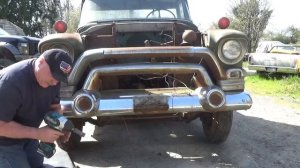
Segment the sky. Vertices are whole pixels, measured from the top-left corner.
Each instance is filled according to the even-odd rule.
[[[203,3],[203,0],[189,0],[190,11],[192,18],[193,22],[201,29],[207,29],[213,22],[217,22],[221,17],[230,15],[230,10],[233,4],[233,0],[206,0],[205,8],[201,3]],[[299,19],[300,17],[299,8],[299,4],[300,4],[298,0],[268,0],[270,7],[273,12],[266,30],[277,32],[284,30],[288,27],[292,25],[300,29],[300,23]],[[210,9],[215,9],[214,11],[210,11]]]
[[[205,30],[209,28],[212,23],[217,23],[220,18],[224,16],[228,16],[230,14],[230,10],[233,4],[231,3],[236,0],[188,0],[190,11],[191,16],[194,23],[198,26],[200,30]],[[267,30],[275,32],[279,32],[284,30],[288,27],[292,25],[300,29],[300,20],[299,22],[300,14],[299,10],[300,2],[297,0],[267,0],[270,6],[273,11],[273,13],[269,21],[267,28]],[[81,0],[71,0],[75,6],[79,6]]]

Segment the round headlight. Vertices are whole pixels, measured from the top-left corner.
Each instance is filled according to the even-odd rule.
[[[29,53],[29,44],[27,43],[19,43],[18,46],[18,48],[21,54],[28,55]]]
[[[242,47],[240,43],[237,41],[231,40],[226,42],[224,43],[226,44],[224,44],[222,49],[224,57],[231,60],[238,58],[241,55],[242,51]]]
[[[244,50],[242,42],[237,40],[228,40],[221,43],[222,48],[221,46],[219,49],[219,53],[218,51],[219,57],[223,63],[231,65],[237,63],[243,59],[243,54]]]

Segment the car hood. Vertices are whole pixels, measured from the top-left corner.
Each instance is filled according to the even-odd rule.
[[[1,35],[0,37],[0,41],[8,42],[15,41],[23,42],[34,41],[38,42],[40,39],[40,38],[25,36],[9,35]]]

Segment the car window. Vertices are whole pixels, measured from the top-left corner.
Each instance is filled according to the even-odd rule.
[[[275,46],[271,49],[270,53],[279,53],[294,54],[300,54],[300,46],[290,45],[281,45],[279,46]]]
[[[278,41],[263,41],[259,43],[257,49],[256,47],[256,51],[255,52],[259,53],[263,53],[270,52],[273,47],[275,46],[284,45],[284,44]]]
[[[92,22],[111,21],[119,20],[146,19],[165,19],[163,18],[172,19],[179,19],[190,20],[189,12],[187,6],[186,0],[125,0],[85,0],[85,1],[82,7],[82,11],[81,15],[80,24],[81,25]]]

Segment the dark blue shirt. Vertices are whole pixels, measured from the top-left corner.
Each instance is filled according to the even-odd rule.
[[[0,70],[0,120],[8,122],[9,121],[14,121],[19,123],[23,125],[34,127],[39,127],[42,121],[44,116],[50,109],[50,104],[58,104],[60,100],[59,97],[59,93],[60,85],[58,84],[55,86],[49,86],[48,88],[44,88],[39,85],[35,77],[34,72],[34,68],[35,59],[31,59],[29,60],[25,60],[14,64],[4,69]],[[24,141],[21,139],[14,139],[2,137],[0,135],[0,145],[9,145]]]

